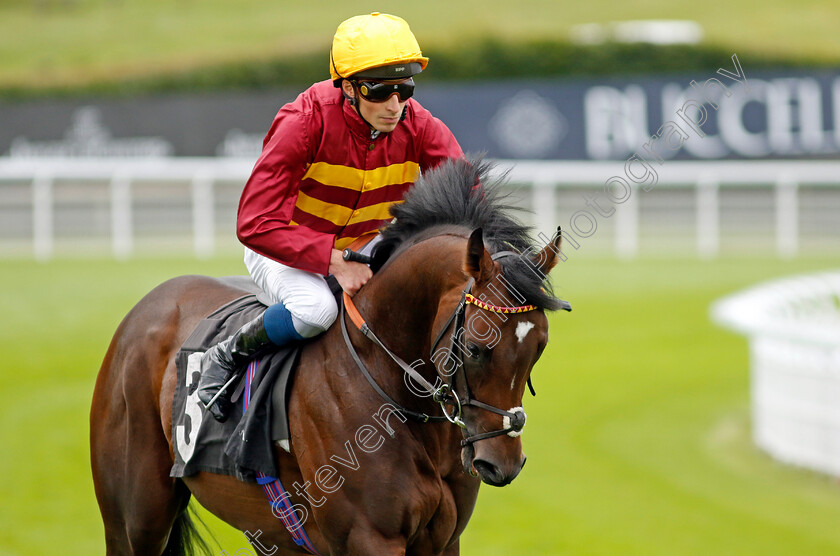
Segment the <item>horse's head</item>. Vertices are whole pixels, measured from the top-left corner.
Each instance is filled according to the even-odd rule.
[[[393,293],[380,303],[411,305],[415,318],[423,307],[430,322],[431,360],[436,376],[428,373],[426,378],[438,383],[424,388],[443,406],[449,419],[463,428],[461,459],[466,472],[480,477],[486,483],[498,486],[509,484],[520,471],[525,461],[519,436],[527,419],[521,403],[532,369],[546,345],[549,336],[545,310],[570,309],[567,303],[554,297],[546,278],[560,256],[561,237],[559,233],[542,249],[533,247],[529,229],[510,215],[514,208],[506,204],[500,181],[490,177],[491,165],[481,160],[452,160],[421,176],[403,202],[390,207],[395,220],[382,233],[383,239],[375,250],[373,269],[378,270],[397,259],[404,261],[389,268]],[[419,343],[402,332],[404,350]],[[438,299],[437,307],[428,306],[431,299]],[[385,310],[382,318],[396,318]],[[392,329],[400,331],[399,323],[394,321]]]
[[[526,303],[526,294],[517,290],[516,284],[523,285],[523,277],[532,274],[529,286],[539,288],[548,273],[556,265],[561,239],[559,234],[539,252],[501,252],[492,255],[485,247],[482,230],[478,229],[471,234],[464,257],[463,270],[470,280],[452,330],[451,344],[436,353],[435,360],[440,374],[449,376],[452,411],[457,412],[460,404],[461,418],[455,420],[463,427],[462,462],[467,473],[479,476],[485,483],[497,486],[507,485],[517,476],[525,462],[520,436],[526,420],[522,401],[526,386],[530,384],[530,373],[548,342],[548,321],[542,307]],[[511,274],[519,274],[517,279],[511,280]]]

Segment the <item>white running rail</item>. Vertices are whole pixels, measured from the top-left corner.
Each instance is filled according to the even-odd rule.
[[[26,206],[32,212],[25,226],[31,226],[32,252],[38,260],[48,260],[55,254],[55,186],[63,181],[93,180],[109,184],[110,238],[113,255],[119,259],[131,256],[134,249],[133,206],[133,184],[139,181],[167,184],[177,180],[190,185],[191,191],[193,249],[198,257],[213,255],[216,230],[214,195],[216,183],[226,180],[244,184],[253,165],[253,159],[209,158],[6,158],[0,157],[0,188],[9,183],[27,183],[32,190]],[[667,161],[655,167],[659,181],[652,191],[662,188],[694,190],[695,252],[702,257],[715,257],[720,251],[721,190],[728,187],[772,189],[775,208],[771,217],[775,231],[776,253],[782,257],[794,257],[800,250],[800,186],[840,190],[840,161],[717,161],[699,162]],[[549,233],[559,224],[569,231],[569,223],[558,220],[556,204],[562,188],[585,188],[603,196],[605,185],[614,175],[629,180],[624,162],[520,161],[498,161],[499,169],[510,169],[511,182],[530,190],[530,204],[535,213],[534,223],[538,230]],[[614,205],[614,250],[620,257],[633,258],[639,251],[640,209],[637,197],[654,194],[634,185],[633,201]],[[588,209],[583,198],[577,198],[571,210]]]
[[[711,308],[714,322],[748,336],[750,357],[753,434],[756,444],[778,460],[840,477],[840,271],[784,279],[762,284],[718,301]]]

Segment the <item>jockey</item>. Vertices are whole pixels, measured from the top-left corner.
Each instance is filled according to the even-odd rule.
[[[266,349],[313,337],[325,331],[337,318],[338,308],[325,277],[332,274],[345,292],[353,296],[372,275],[367,265],[343,260],[341,251],[356,240],[372,237],[390,220],[389,206],[401,200],[421,172],[430,169],[447,159],[464,157],[462,150],[449,129],[412,98],[415,85],[413,79],[428,63],[407,23],[399,17],[378,13],[350,18],[337,27],[330,54],[330,80],[314,84],[278,112],[264,141],[263,150],[241,195],[237,218],[237,235],[245,247],[245,265],[258,286],[266,292],[273,304],[260,316],[204,353],[197,395],[217,420],[224,422],[231,408],[230,393],[220,390],[245,365],[250,357]]]

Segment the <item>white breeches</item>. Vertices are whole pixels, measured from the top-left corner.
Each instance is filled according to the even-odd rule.
[[[245,265],[254,281],[267,295],[273,303],[282,303],[292,315],[292,321],[296,331],[305,338],[313,337],[327,330],[337,317],[338,309],[335,299],[324,277],[318,274],[289,267],[259,254],[246,247],[244,258]],[[367,254],[379,238],[379,235],[360,251]]]
[[[292,321],[297,332],[305,338],[313,337],[325,331],[336,319],[338,310],[336,302],[323,276],[318,274],[289,267],[245,248],[244,262],[251,276],[259,287],[264,291],[273,303],[283,303],[292,315]]]

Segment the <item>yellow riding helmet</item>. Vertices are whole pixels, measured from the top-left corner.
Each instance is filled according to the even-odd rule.
[[[396,16],[375,12],[368,15],[355,16],[341,23],[338,27],[334,37],[330,54],[330,74],[337,86],[341,79],[351,77],[375,79],[397,79],[414,75],[421,72],[428,63],[428,58],[424,57],[417,42],[406,21]]]

